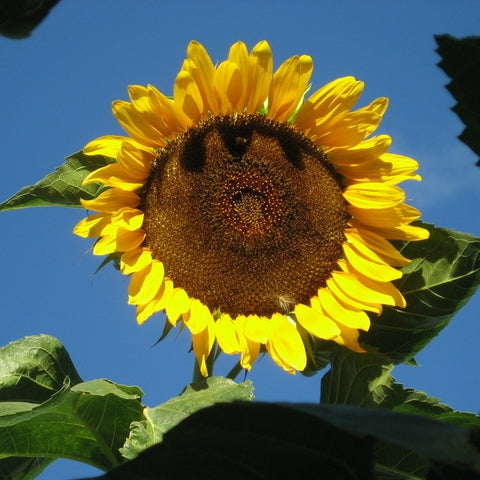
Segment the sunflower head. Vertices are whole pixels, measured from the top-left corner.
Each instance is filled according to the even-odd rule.
[[[277,364],[290,373],[304,369],[307,361],[304,340],[308,336],[335,342],[360,353],[359,330],[369,330],[369,312],[380,315],[383,305],[405,307],[405,300],[392,282],[403,275],[396,267],[409,263],[388,241],[394,239],[420,240],[429,236],[427,230],[410,225],[421,213],[404,203],[404,191],[396,185],[406,179],[419,179],[416,160],[388,152],[392,140],[386,135],[372,136],[387,107],[387,99],[381,97],[364,107],[351,111],[363,90],[363,83],[352,77],[338,78],[304,98],[313,67],[308,55],[290,57],[275,72],[269,43],[261,41],[250,52],[242,41],[231,46],[227,59],[215,66],[201,43],[190,42],[184,63],[174,82],[173,97],[167,97],[151,85],[129,87],[130,102],[114,101],[112,111],[129,136],[104,136],[89,143],[83,151],[88,154],[101,154],[117,160],[89,174],[84,183],[99,182],[108,188],[93,200],[81,201],[85,208],[98,212],[79,222],[73,231],[80,236],[98,238],[93,248],[94,255],[119,254],[121,273],[131,276],[127,302],[136,306],[138,323],[163,310],[171,327],[181,322],[191,332],[193,347],[202,375],[208,375],[206,360],[215,344],[227,354],[239,354],[241,366],[249,370],[261,350],[266,350]]]

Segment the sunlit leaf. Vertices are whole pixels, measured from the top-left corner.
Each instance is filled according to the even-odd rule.
[[[395,283],[405,297],[407,304],[406,309],[385,307],[381,316],[371,315],[372,325],[369,332],[362,334],[361,341],[367,346],[387,356],[395,363],[408,362],[448,324],[456,312],[462,308],[477,289],[480,283],[480,239],[471,235],[429,225],[421,224],[430,231],[430,238],[420,242],[406,242],[399,248],[403,255],[413,260],[409,265],[403,268],[404,276]]]
[[[140,400],[142,393],[139,388],[118,385],[106,380],[93,380],[70,387],[67,380],[64,387],[47,401],[41,404],[22,402],[0,402],[0,458],[11,457],[33,457],[68,458],[80,461],[104,470],[109,470],[123,461],[119,451],[129,433],[130,422],[141,419],[142,407]]]
[[[127,458],[134,458],[139,452],[152,445],[161,441],[165,433],[189,415],[194,412],[220,402],[229,402],[239,400],[247,401],[253,399],[253,385],[248,381],[238,384],[229,379],[221,377],[212,377],[204,381],[187,386],[181,394],[154,408],[144,408],[144,420],[133,423],[131,434],[122,451],[123,455]]]
[[[437,52],[443,58],[439,64],[440,68],[451,78],[451,82],[446,87],[458,103],[452,109],[466,126],[459,138],[480,157],[480,36],[457,38],[447,35],[436,35],[435,38],[438,45]],[[476,164],[480,166],[480,159]]]
[[[65,378],[69,377],[71,385],[83,382],[76,370],[68,353],[60,342],[56,338],[46,335],[38,335],[23,338],[0,348],[0,401],[32,402],[40,403],[49,399],[51,395],[62,388]]]
[[[88,200],[96,197],[105,187],[98,184],[94,184],[82,186],[83,180],[90,172],[113,162],[111,158],[98,155],[86,155],[81,152],[77,152],[67,158],[64,164],[38,182],[34,185],[25,187],[4,202],[0,204],[0,211],[40,206],[52,206],[81,207],[80,198]]]
[[[0,349],[0,479],[25,480],[33,478],[56,458],[72,458],[108,471],[123,460],[119,450],[128,436],[131,422],[141,420],[143,407],[140,400],[143,393],[139,388],[118,385],[106,380],[95,380],[83,383],[65,349],[57,339],[46,335],[38,335],[18,340]]]

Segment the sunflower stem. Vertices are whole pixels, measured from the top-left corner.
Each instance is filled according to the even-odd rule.
[[[226,376],[226,378],[228,378],[232,380],[234,380],[243,369],[243,368],[240,363],[241,362],[237,362],[229,372]]]

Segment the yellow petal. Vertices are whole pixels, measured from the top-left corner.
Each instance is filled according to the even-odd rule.
[[[363,90],[364,86],[363,82],[357,80],[351,76],[336,79],[327,84],[312,94],[304,103],[300,109],[294,122],[297,127],[309,136],[313,133],[318,136],[324,132],[330,130],[331,126],[343,118],[358,100]]]
[[[388,105],[388,99],[384,98],[378,98],[368,106],[349,113],[345,116],[328,130],[324,132],[318,131],[309,135],[316,143],[330,147],[336,147],[354,145],[359,143],[375,131],[382,119],[384,113]]]
[[[372,210],[359,208],[352,205],[347,205],[347,210],[355,219],[368,226],[382,229],[396,227],[413,222],[419,218],[421,214],[417,209],[408,205],[402,203],[393,207]],[[385,237],[388,238],[395,238],[393,237]]]
[[[272,79],[273,65],[273,59],[271,49],[267,41],[261,41],[254,46],[249,56],[248,88],[246,110],[251,113],[257,112],[263,104],[268,95]]]
[[[158,139],[158,146],[162,147],[166,145],[167,139],[173,137],[174,133],[175,133],[167,122],[164,109],[165,104],[159,104],[158,102],[159,98],[155,94],[151,86],[143,87],[145,86],[131,85],[128,89],[130,98],[135,109],[144,120],[145,122],[150,124],[152,128],[159,132]]]
[[[215,323],[215,331],[216,337],[218,344],[222,351],[228,354],[240,353],[241,349],[236,333],[235,324],[229,315],[225,313],[222,313]]]
[[[202,332],[207,326],[209,322],[213,322],[213,318],[209,308],[197,299],[192,299],[191,301],[189,310],[183,315],[183,319],[185,324],[192,334],[196,334]]]
[[[109,213],[114,212],[124,207],[136,208],[140,203],[140,197],[133,192],[127,191],[117,188],[110,188],[102,193],[93,200],[80,200],[83,207],[88,210],[92,210],[100,212],[105,212]]]
[[[186,292],[182,288],[176,287],[166,299],[166,311],[167,317],[170,323],[174,326],[182,314],[187,312],[190,307],[190,303],[191,301]]]
[[[145,269],[152,261],[151,252],[147,249],[143,248],[139,248],[134,250],[126,252],[122,255],[120,262],[120,269],[123,274],[128,275],[135,272]]]
[[[79,236],[84,238],[97,237],[101,236],[102,232],[106,226],[110,224],[111,220],[111,214],[105,213],[100,213],[98,214],[91,215],[81,220],[73,229],[73,233]]]
[[[348,167],[354,165],[364,164],[374,159],[378,159],[381,155],[385,154],[391,146],[392,140],[390,136],[382,134],[365,140],[353,146],[339,147],[335,147],[327,149],[328,157],[329,161],[338,167]]]
[[[121,228],[132,231],[138,230],[143,226],[144,213],[143,211],[126,207],[127,208],[122,208],[113,214],[112,215],[111,220],[112,224],[117,228]]]
[[[166,304],[166,300],[173,290],[173,282],[165,278],[159,290],[153,299],[149,302],[143,305],[138,305],[136,309],[136,317],[137,323],[141,324],[145,322],[149,317],[158,312],[164,309]]]
[[[345,257],[351,266],[362,275],[372,279],[386,282],[396,279],[401,278],[402,272],[392,267],[384,262],[375,254],[368,249],[368,247],[360,246],[361,244],[344,243],[343,246]]]
[[[246,321],[246,317],[242,315],[238,315],[234,321],[237,337],[241,350],[240,364],[243,368],[247,370],[251,370],[253,364],[258,356],[260,349],[261,344],[258,342],[250,340],[244,333],[244,329]]]
[[[245,336],[253,342],[257,342],[262,344],[266,343],[270,335],[270,329],[271,327],[269,319],[265,317],[254,315],[250,315],[246,318],[243,331]]]
[[[297,304],[294,312],[298,323],[310,333],[318,338],[329,340],[340,334],[340,330],[335,322],[320,311],[307,306],[303,304]]]
[[[349,229],[349,235],[355,237],[357,241],[365,244],[368,248],[374,252],[384,261],[393,266],[404,266],[410,264],[411,260],[405,257],[387,240],[383,237],[367,229]]]
[[[168,138],[173,138],[174,134],[178,132],[185,132],[189,123],[183,113],[178,109],[173,100],[167,97],[154,86],[149,84],[147,88],[149,89],[149,96],[151,104],[160,114],[164,122],[166,130],[165,135]]]
[[[369,330],[370,322],[368,315],[363,310],[359,310],[344,304],[332,295],[331,291],[326,288],[321,288],[318,292],[318,297],[323,310],[331,318],[337,323],[345,325],[350,328],[356,328],[365,330]]]
[[[214,87],[214,82],[215,68],[206,50],[203,45],[196,41],[191,41],[187,48],[187,57],[190,61],[184,63],[185,67],[195,81],[198,91],[203,101],[203,107],[199,109],[202,114],[209,112],[217,115],[219,111],[215,96]]]
[[[213,318],[210,311],[207,306],[203,304],[197,299],[192,299],[189,310],[183,314],[183,319],[185,324],[192,334],[192,346],[201,372],[203,376],[208,376],[207,359],[211,351],[215,338],[215,326]]]
[[[117,252],[123,252],[135,249],[142,244],[146,234],[141,230],[131,231],[119,228],[112,231],[112,232],[98,240],[93,247],[93,255],[105,255]]]
[[[240,92],[235,92],[235,102],[232,98],[232,104],[237,111],[242,112],[247,104],[247,97],[249,93],[248,89],[249,75],[249,55],[245,43],[239,41],[232,45],[229,51],[228,60],[236,65],[239,77],[238,84],[240,88]]]
[[[385,238],[396,240],[407,240],[414,241],[423,240],[429,238],[429,231],[426,229],[421,227],[410,225],[402,225],[398,226],[394,226],[385,228],[379,227],[369,228]]]
[[[383,288],[372,288],[368,287],[364,278],[360,278],[353,274],[345,272],[332,272],[332,276],[331,281],[346,295],[350,296],[359,302],[363,302],[374,305],[382,305],[380,304],[395,306],[395,300],[392,296],[385,293]]]
[[[142,270],[134,272],[131,279],[128,291],[128,303],[131,305],[139,305],[146,304],[152,300],[160,289],[164,278],[164,267],[161,262],[154,260],[146,267]]]
[[[285,122],[291,117],[301,101],[305,93],[307,85],[310,79],[313,68],[313,63],[311,57],[307,55],[293,56],[285,61],[274,74],[270,88],[268,103],[268,117],[280,122]]]
[[[123,166],[130,177],[143,181],[147,179],[151,171],[151,163],[156,158],[156,154],[153,149],[144,150],[137,148],[133,145],[125,142],[121,148],[117,158],[119,163]]]
[[[345,292],[337,283],[331,276],[326,282],[328,288],[331,292],[334,297],[343,305],[350,306],[357,310],[361,310],[370,311],[379,314],[382,312],[382,305],[379,303],[373,303],[364,298],[355,297],[349,292]]]
[[[394,207],[405,200],[405,194],[402,189],[393,185],[387,185],[383,183],[371,182],[365,182],[352,185],[344,189],[343,196],[350,204],[358,208],[369,209],[378,209]]]
[[[136,190],[143,186],[144,181],[131,177],[126,169],[118,163],[112,163],[96,170],[91,173],[84,179],[83,184],[84,185],[98,182],[110,187],[117,187],[123,190],[130,191]]]
[[[204,109],[204,103],[200,91],[191,74],[185,70],[181,70],[177,75],[174,86],[174,95],[175,103],[190,121],[189,126],[200,118]]]
[[[349,179],[353,179],[357,182],[379,181],[381,182],[395,185],[405,180],[421,180],[420,175],[414,173],[418,168],[418,163],[413,159],[399,155],[385,153],[378,156],[373,155],[364,161],[357,163],[344,163],[337,166],[337,172],[343,175]],[[334,162],[340,156],[332,156],[330,152],[328,155],[330,161]],[[351,183],[347,180],[347,184]]]
[[[275,362],[280,366],[290,373],[295,373],[295,370],[301,371],[305,368],[307,359],[304,345],[300,335],[294,324],[283,315],[278,313],[273,313],[271,320],[271,335],[266,345],[267,349]]]
[[[123,144],[126,143],[130,144],[133,143],[136,147],[140,146],[138,143],[128,137],[120,136],[108,135],[110,136],[103,136],[95,139],[89,142],[83,149],[83,153],[90,155],[102,155],[110,158],[117,159],[117,154],[121,149]]]
[[[141,144],[147,146],[154,148],[161,147],[166,144],[166,140],[160,131],[140,112],[136,109],[132,103],[120,100],[116,100],[112,105],[113,112],[117,120],[127,133],[135,140]]]
[[[381,298],[380,295],[385,296],[385,299],[380,302],[388,305],[398,306],[404,308],[406,305],[405,299],[397,288],[390,282],[386,282],[369,278],[355,271],[349,263],[344,260],[339,260],[337,263],[345,274],[352,275],[366,288],[375,292],[377,294],[365,292],[365,294],[369,296],[366,298]],[[350,291],[352,295],[356,292],[360,292],[358,286]]]
[[[212,322],[201,332],[196,334],[192,334],[192,345],[197,362],[201,373],[204,377],[208,377],[209,374],[207,364],[207,359],[210,353],[214,343],[215,339],[214,327]]]
[[[351,350],[359,353],[363,353],[366,351],[358,344],[359,332],[357,329],[350,328],[340,324],[339,326],[341,329],[341,335],[333,339],[336,343],[350,349]]]
[[[236,109],[243,92],[242,89],[242,82],[240,72],[236,64],[227,60],[221,63],[217,68],[215,72],[214,82],[215,92],[218,99],[219,111],[222,114],[227,114],[232,112]]]

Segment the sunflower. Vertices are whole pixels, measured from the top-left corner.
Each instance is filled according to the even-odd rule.
[[[242,41],[231,46],[226,60],[215,66],[202,44],[192,41],[174,85],[172,98],[164,95],[152,85],[128,87],[130,101],[114,101],[113,114],[129,136],[103,136],[85,145],[84,154],[109,156],[117,161],[92,172],[83,183],[97,182],[107,187],[95,200],[81,200],[85,209],[99,212],[79,221],[73,232],[80,236],[97,238],[93,255],[118,255],[121,273],[131,276],[127,303],[136,306],[136,318],[140,324],[157,312],[165,311],[167,325],[187,327],[201,374],[208,376],[207,359],[215,344],[226,354],[240,354],[240,366],[249,370],[260,352],[266,350],[280,367],[291,373],[305,369],[307,358],[304,339],[309,335],[361,352],[358,330],[369,330],[369,312],[380,315],[383,305],[405,307],[405,300],[392,282],[403,275],[397,268],[409,263],[388,240],[419,240],[427,238],[429,232],[410,223],[420,217],[420,211],[404,203],[405,193],[397,184],[408,179],[419,180],[416,160],[388,152],[392,139],[386,135],[373,136],[389,102],[381,97],[364,107],[351,111],[363,91],[363,83],[350,76],[334,80],[304,99],[314,65],[309,55],[292,56],[274,72],[270,44],[261,40],[250,52]]]

